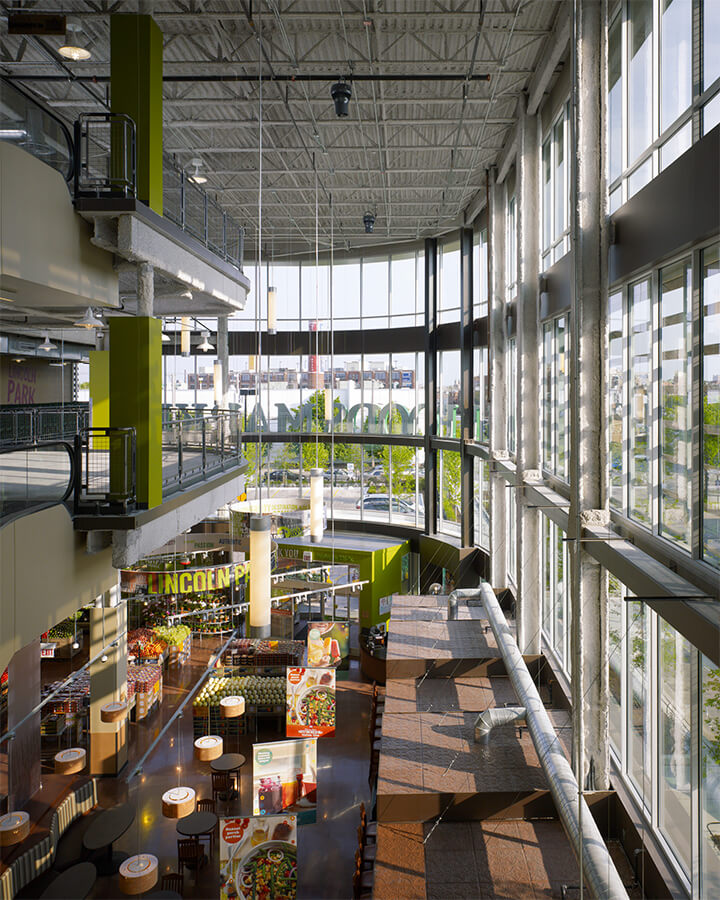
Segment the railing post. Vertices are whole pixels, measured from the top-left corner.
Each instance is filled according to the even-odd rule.
[[[182,422],[180,422],[178,426],[178,483],[182,484],[183,459],[182,429]]]
[[[206,469],[206,421],[205,417],[202,417],[202,470],[204,475]]]
[[[220,451],[222,467],[224,468],[225,455],[224,450],[224,434],[225,416],[223,415],[218,416],[219,431]]]

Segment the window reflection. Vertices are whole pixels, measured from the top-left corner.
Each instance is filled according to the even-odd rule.
[[[650,524],[650,496],[651,358],[650,279],[632,285],[630,293],[631,307],[630,369],[631,376],[630,391],[630,515],[646,524]]]
[[[720,568],[720,245],[715,245],[703,252],[702,291],[703,325],[702,384],[702,454],[703,536],[702,543],[704,560]]]

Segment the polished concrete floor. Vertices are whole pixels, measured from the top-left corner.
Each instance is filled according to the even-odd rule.
[[[318,817],[316,825],[300,825],[298,839],[298,897],[302,900],[343,900],[351,896],[360,802],[370,805],[368,724],[371,685],[364,681],[354,660],[349,673],[341,673],[337,686],[337,734],[318,741]],[[101,808],[127,801],[135,807],[135,820],[129,831],[113,845],[115,850],[133,854],[143,851],[157,855],[161,872],[178,871],[176,821],[162,817],[161,794],[179,783],[195,788],[199,798],[211,798],[210,765],[194,760],[192,710],[190,705],[154,749],[139,776],[128,779],[136,763],[148,749],[196,681],[217,645],[216,641],[195,641],[191,661],[179,668],[166,670],[163,703],[147,718],[130,726],[130,762],[118,778],[98,778],[98,797]],[[242,770],[241,797],[217,812],[232,815],[252,815],[251,762],[253,735],[241,738],[238,747],[226,746],[227,751],[243,753],[249,761]],[[186,870],[183,894],[187,898],[215,898],[219,896],[219,866],[216,849],[208,864],[201,869],[197,883]],[[98,878],[91,898],[121,897],[116,876]],[[259,740],[284,739],[284,733],[267,726],[256,734]]]

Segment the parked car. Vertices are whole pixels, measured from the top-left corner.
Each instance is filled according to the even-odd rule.
[[[293,470],[281,469],[270,470],[268,474],[268,478],[271,483],[279,483],[281,484],[289,482],[297,482],[299,478],[299,473]]]
[[[415,505],[412,501],[397,497],[390,498],[387,494],[368,494],[357,501],[356,508],[365,510],[389,512],[392,504],[392,512],[401,513],[408,515],[415,515]]]

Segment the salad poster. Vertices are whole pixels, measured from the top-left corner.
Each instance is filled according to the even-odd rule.
[[[309,622],[308,627],[308,666],[345,668],[349,668],[349,624],[336,622]]]
[[[293,814],[258,818],[221,818],[219,824],[220,900],[295,900],[297,893],[297,818]]]
[[[317,798],[317,740],[312,739],[278,741],[253,745],[253,811],[255,816],[273,816],[289,813],[297,816],[299,824],[310,824],[316,822]]]
[[[286,732],[288,737],[315,738],[334,734],[336,718],[336,674],[334,669],[287,667],[287,705]]]

